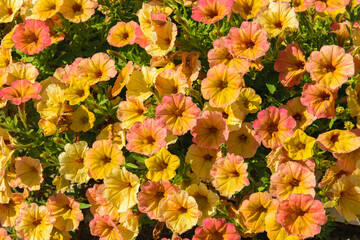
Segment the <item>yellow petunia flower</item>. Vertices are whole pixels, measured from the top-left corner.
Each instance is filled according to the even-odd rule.
[[[70,125],[70,129],[75,130],[73,131],[78,132],[82,131],[85,132],[91,129],[92,128],[95,121],[95,115],[86,108],[85,106],[81,105],[76,111],[72,113],[71,117],[72,121],[72,124]]]
[[[65,99],[68,101],[70,105],[75,105],[85,100],[90,94],[90,86],[87,80],[81,79],[72,79],[70,85],[65,91],[64,96],[65,94]]]
[[[164,181],[172,179],[176,174],[175,170],[180,166],[180,160],[177,156],[170,153],[167,149],[163,147],[157,154],[145,160],[145,164],[149,171],[146,176],[148,178],[153,181],[158,181],[162,180]]]
[[[315,145],[316,140],[308,135],[300,129],[297,129],[291,137],[287,138],[284,142],[284,147],[288,152],[288,156],[293,159],[295,160],[299,160],[311,158],[314,154],[313,150],[313,146]]]

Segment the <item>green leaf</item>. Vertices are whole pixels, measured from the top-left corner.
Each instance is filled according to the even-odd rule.
[[[91,204],[81,203],[80,204],[79,208],[82,209],[86,209],[91,207]]]
[[[273,94],[276,90],[276,89],[275,85],[271,84],[266,84],[267,87],[270,93]]]
[[[335,116],[334,118],[332,118],[329,124],[329,128],[331,129],[332,128],[335,121],[337,120]]]
[[[132,163],[125,163],[125,167],[136,169],[138,168],[138,166]]]

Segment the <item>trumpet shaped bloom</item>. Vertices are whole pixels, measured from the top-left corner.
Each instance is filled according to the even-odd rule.
[[[132,96],[130,95],[138,96],[144,99],[145,100],[151,96],[154,92],[155,80],[158,74],[157,70],[156,68],[143,66],[141,70],[142,71],[136,70],[134,70],[130,77],[129,81],[126,85],[127,90],[126,93],[127,96]]]
[[[350,3],[350,0],[339,1],[335,0],[304,0],[304,3],[307,8],[310,7],[315,6],[317,12],[332,11],[334,11],[342,8],[346,6]]]
[[[24,52],[25,54],[32,55],[40,52],[46,47],[50,46],[51,42],[49,28],[43,21],[31,19],[27,19],[24,23],[20,23],[16,28],[11,38],[14,43],[14,47],[20,51]]]
[[[100,240],[122,240],[123,236],[120,232],[117,226],[114,222],[109,215],[101,216],[97,214],[95,214],[94,219],[90,221],[89,225],[91,233],[94,236],[98,236]]]
[[[10,0],[4,0],[0,1],[0,23],[5,23],[12,22],[16,14],[20,9],[24,1],[22,0],[14,0],[16,1]]]
[[[202,224],[203,225],[196,228],[195,233],[193,240],[202,240],[213,239],[234,240],[240,240],[241,238],[234,225],[226,222],[225,218],[216,219],[214,218],[207,218],[203,220]]]
[[[158,120],[152,119],[148,119],[142,123],[140,122],[135,122],[127,134],[126,138],[128,142],[126,147],[129,151],[147,155],[150,156],[158,151],[163,147],[166,147],[166,141],[165,139],[167,135],[167,131],[162,122]]]
[[[66,19],[72,22],[77,23],[84,22],[88,20],[95,12],[95,8],[99,5],[96,1],[88,0],[64,0],[64,2],[61,7],[59,11]]]
[[[40,189],[40,185],[43,180],[42,173],[42,167],[39,159],[35,159],[30,157],[27,157],[23,156],[25,157],[20,157],[16,159],[15,166],[15,170],[16,176],[20,181],[21,185],[26,187],[30,190],[38,190]]]
[[[242,157],[227,153],[226,158],[221,157],[216,160],[214,165],[209,174],[213,177],[212,183],[215,188],[219,191],[221,195],[230,198],[234,194],[250,184],[248,177],[247,169],[248,165],[247,163],[244,163],[244,159]]]
[[[153,181],[160,181],[160,180],[164,181],[172,179],[176,174],[175,170],[180,166],[180,160],[177,156],[172,154],[164,147],[160,149],[160,150],[157,154],[145,160],[145,164],[149,171],[146,175],[146,177]]]
[[[211,148],[217,148],[227,140],[229,135],[229,131],[226,124],[225,120],[220,112],[214,111],[204,111],[201,116],[197,119],[196,124],[191,131],[193,138],[193,142],[198,144],[200,147]]]
[[[205,99],[209,100],[210,105],[214,107],[225,107],[236,101],[240,93],[241,88],[244,86],[244,81],[242,75],[234,68],[229,68],[225,65],[219,64],[210,69],[207,73],[207,78],[202,81],[201,87],[201,91]]]
[[[258,115],[258,119],[254,120],[253,126],[255,133],[256,138],[260,141],[262,141],[262,143],[265,147],[273,149],[282,146],[286,138],[292,136],[294,127],[296,126],[296,122],[289,114],[287,110],[283,109],[278,109],[273,106],[259,112]]]
[[[314,147],[316,139],[311,137],[306,134],[306,133],[299,129],[297,129],[291,137],[287,138],[284,142],[284,147],[287,152],[287,155],[291,158],[295,160],[299,160],[311,158],[314,154],[313,149],[313,145]]]
[[[36,82],[32,84],[29,80],[25,79],[22,79],[24,80],[18,80],[13,82],[10,87],[3,88],[0,92],[0,97],[4,98],[2,99],[10,100],[13,104],[18,105],[27,101],[33,98],[38,99],[42,98],[39,94],[42,88],[40,84]]]
[[[131,45],[134,44],[137,37],[137,30],[139,26],[136,22],[132,21],[126,23],[124,22],[119,22],[114,26],[110,29],[107,39],[110,45],[118,47],[122,47],[129,44]]]
[[[270,191],[271,195],[276,197],[281,201],[286,199],[292,194],[301,193],[305,194],[309,194],[314,197],[315,195],[315,191],[314,189],[316,185],[315,174],[308,168],[300,163],[292,161],[288,161],[288,162],[280,164],[277,171],[272,174],[270,181],[271,186]]]
[[[164,97],[161,104],[156,107],[156,119],[164,122],[166,128],[176,135],[183,135],[193,128],[195,126],[197,117],[200,115],[201,110],[192,102],[191,97],[187,97],[180,93],[178,94],[174,94]]]
[[[35,16],[35,19],[44,21],[48,19],[53,17],[56,13],[58,13],[60,9],[64,2],[64,0],[36,0],[33,7],[33,16]]]
[[[35,66],[30,63],[25,64],[20,62],[16,62],[18,63],[13,63],[9,65],[6,69],[5,73],[6,83],[7,85],[11,85],[14,81],[19,80],[28,79],[31,83],[35,83],[36,79],[39,74],[39,72]]]
[[[118,95],[124,87],[129,81],[130,80],[130,76],[134,70],[133,62],[131,61],[129,61],[126,65],[120,72],[116,80],[112,89],[112,96],[114,97]]]
[[[86,79],[72,79],[72,80],[69,87],[65,90],[65,99],[70,102],[68,103],[71,105],[75,105],[85,100],[90,94],[90,86]]]
[[[355,72],[355,68],[353,58],[350,54],[346,54],[344,49],[338,46],[334,45],[326,45],[321,47],[320,51],[313,51],[310,56],[305,66],[306,71],[310,73],[312,80],[331,89],[335,89],[339,87],[348,80],[349,77],[353,76]]]
[[[197,6],[193,8],[192,17],[195,21],[202,22],[207,24],[211,24],[216,22],[222,19],[227,15],[230,13],[232,5],[233,5],[233,0],[199,0]]]
[[[240,28],[234,28],[236,27],[231,28],[228,36],[225,40],[225,45],[229,50],[232,55],[236,57],[242,57],[246,58],[250,60],[256,60],[260,57],[264,56],[266,51],[270,48],[270,44],[267,40],[267,31],[261,28],[260,24],[253,22],[248,22],[246,21],[242,23]]]
[[[232,7],[232,11],[239,14],[243,19],[248,20],[256,16],[261,9],[269,4],[269,1],[267,0],[234,0],[233,6]]]
[[[126,101],[124,101],[120,102],[117,111],[117,116],[120,121],[121,121],[121,125],[120,126],[125,129],[130,129],[136,121],[137,122],[143,122],[146,120],[146,116],[143,114],[148,112],[143,103],[143,99],[141,97],[131,96],[127,96],[127,97]]]
[[[85,132],[91,129],[94,125],[95,120],[95,115],[87,109],[84,105],[80,105],[76,110],[75,112],[71,113],[71,117],[72,123],[70,126],[70,129],[75,130],[73,131],[78,132],[82,131]]]
[[[168,95],[180,93],[185,94],[185,88],[189,87],[186,77],[182,74],[179,70],[175,71],[171,69],[167,69],[163,71],[156,77],[155,87],[161,97],[167,96]]]
[[[282,225],[285,229],[288,234],[295,235],[303,238],[313,237],[318,234],[321,230],[321,225],[325,224],[327,220],[323,204],[318,200],[314,200],[311,195],[301,194],[291,194],[287,200],[280,202],[276,216],[276,221]]]
[[[359,148],[360,144],[360,137],[358,136],[354,133],[350,131],[346,130],[339,130],[335,129],[337,130],[333,130],[323,133],[321,133],[316,140],[317,143],[320,149],[324,151],[329,151],[333,153],[337,153],[339,154],[344,153],[348,153],[355,150]]]
[[[307,111],[307,107],[301,104],[300,97],[296,97],[289,100],[286,104],[286,105],[281,106],[280,109],[284,108],[285,109],[287,110],[290,115],[294,118],[296,122],[296,126],[294,130],[298,129],[305,130],[306,127],[310,125],[315,119],[316,121],[316,117],[311,114]]]

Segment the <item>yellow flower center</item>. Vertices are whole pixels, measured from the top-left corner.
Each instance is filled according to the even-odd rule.
[[[222,82],[221,86],[223,89],[228,87],[228,83],[226,82]]]

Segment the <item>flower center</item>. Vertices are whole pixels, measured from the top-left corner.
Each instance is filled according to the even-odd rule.
[[[217,15],[218,17],[218,12],[216,10],[209,8],[206,13],[206,16],[211,19],[216,17]]]
[[[213,157],[209,154],[208,154],[203,157],[205,161],[212,161]]]
[[[183,214],[187,213],[188,210],[186,209],[188,208],[182,207],[178,210],[181,214]]]
[[[334,143],[339,141],[339,136],[340,135],[337,134],[333,135],[330,139],[330,141]]]
[[[12,8],[8,8],[7,11],[8,15],[12,15],[13,13],[13,12]]]
[[[304,144],[300,142],[301,143],[298,143],[296,147],[299,149],[297,150],[300,150],[305,149],[305,145]]]
[[[298,61],[296,65],[297,68],[299,69],[303,69],[305,65],[304,62],[300,61]]]
[[[229,115],[227,113],[223,112],[222,114],[223,118],[228,119]]]
[[[326,71],[329,72],[333,72],[337,69],[332,65],[328,65],[327,67],[326,65]]]
[[[245,135],[243,134],[239,136],[238,139],[243,142],[244,142],[249,138]]]
[[[76,91],[76,95],[78,95],[80,97],[84,96],[84,92],[85,93],[83,89],[79,89]]]
[[[56,5],[54,4],[50,4],[52,5],[49,5],[48,9],[51,10],[56,10]]]
[[[251,41],[252,42],[249,42],[245,44],[246,46],[246,48],[253,48],[255,45],[255,43]]]
[[[155,139],[151,136],[148,136],[145,140],[147,144],[154,144],[155,143]]]
[[[106,164],[111,162],[111,158],[107,157],[109,156],[104,156],[104,158],[102,160],[103,163]]]
[[[299,216],[303,216],[307,213],[306,212],[300,209],[299,208],[298,215]]]
[[[41,219],[35,219],[32,223],[32,225],[36,227],[40,225],[42,221]]]
[[[38,42],[38,38],[35,33],[30,33],[27,37],[28,43],[37,43]]]
[[[213,134],[217,134],[218,133],[218,129],[216,127],[212,127],[208,129],[209,132]]]
[[[163,169],[167,169],[168,165],[169,164],[163,161],[162,160],[159,164],[160,168]]]
[[[96,78],[100,78],[102,75],[102,71],[101,70],[97,70],[94,74]]]
[[[124,32],[122,35],[122,39],[128,39],[129,37],[129,36],[128,32]]]
[[[174,114],[177,118],[178,117],[182,116],[183,111],[181,109],[176,109],[178,110],[175,110]]]
[[[81,122],[84,124],[86,124],[90,121],[89,120],[88,116],[84,116],[81,118]]]
[[[293,187],[295,187],[299,186],[299,181],[295,179],[293,179],[293,181],[289,184]]]
[[[223,82],[221,85],[221,86],[223,89],[228,87],[228,83],[227,82]]]
[[[81,12],[82,8],[82,5],[81,5],[77,3],[75,3],[72,7],[72,9],[74,13]]]
[[[274,24],[275,28],[277,28],[281,30],[283,26],[282,22],[280,20]]]
[[[300,121],[302,118],[301,114],[299,113],[295,113],[297,114],[293,115],[293,117],[296,121]]]
[[[240,173],[239,173],[235,171],[236,172],[233,172],[229,173],[229,177],[234,177],[235,178],[240,176]]]
[[[324,100],[322,101],[329,100],[331,96],[329,96],[331,95],[325,92],[323,92],[320,96],[321,100],[322,99]]]
[[[267,129],[269,133],[270,134],[271,134],[278,131],[278,127],[277,124],[273,123],[271,123],[268,127]]]

